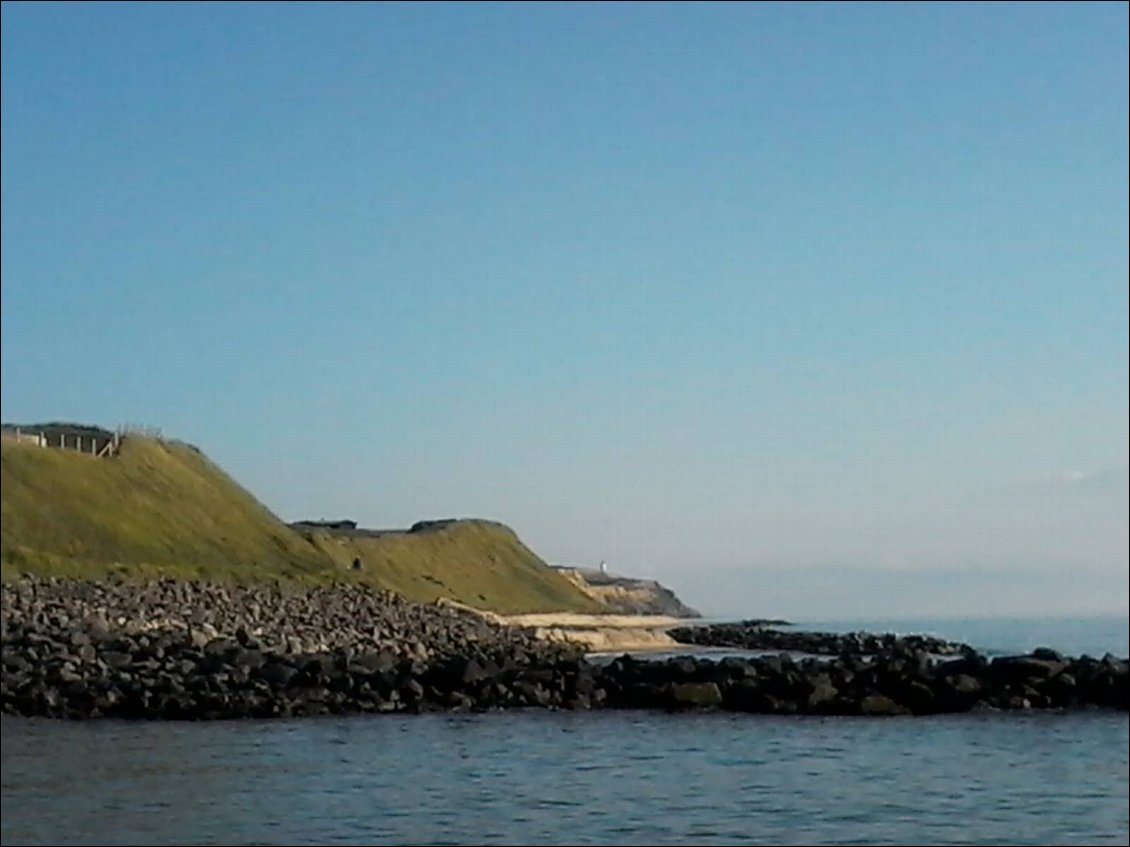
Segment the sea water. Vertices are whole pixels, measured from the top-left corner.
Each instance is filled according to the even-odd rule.
[[[524,711],[470,715],[380,716],[202,723],[73,722],[6,718],[0,720],[2,763],[2,842],[25,843],[402,844],[1126,844],[1130,835],[1127,714],[1114,712],[972,714],[890,719],[628,712],[565,713]],[[1125,619],[1059,624],[1061,638],[1072,632],[1082,650],[1056,640],[1055,624],[1031,626],[1031,637],[1068,652],[1125,653]],[[965,640],[1004,647],[1029,640],[1028,629],[965,623]],[[942,636],[962,637],[942,626]]]

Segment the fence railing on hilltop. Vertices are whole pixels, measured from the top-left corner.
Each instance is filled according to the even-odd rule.
[[[124,433],[120,429],[112,433],[80,433],[57,430],[25,430],[21,427],[3,428],[2,437],[21,443],[31,444],[45,448],[68,449],[98,457],[107,457],[115,455],[119,452]]]

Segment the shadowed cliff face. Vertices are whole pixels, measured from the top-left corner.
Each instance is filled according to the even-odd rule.
[[[589,596],[601,602],[612,613],[634,615],[662,615],[676,617],[695,618],[700,617],[699,612],[683,603],[672,591],[654,580],[632,578],[611,574],[596,569],[557,567],[558,571],[576,585]]]

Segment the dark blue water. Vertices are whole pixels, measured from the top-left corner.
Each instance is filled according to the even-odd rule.
[[[533,711],[466,716],[386,716],[199,724],[1,720],[3,843],[402,844],[1126,844],[1130,835],[1130,725],[1124,713],[958,715],[906,719],[794,718],[726,714],[554,713]]]
[[[919,844],[1127,844],[1128,721],[1122,714],[958,716],[893,720],[780,718],[728,715],[529,713],[469,716],[367,717],[250,723],[186,724],[65,723],[3,719],[3,843],[616,844],[732,843]]]

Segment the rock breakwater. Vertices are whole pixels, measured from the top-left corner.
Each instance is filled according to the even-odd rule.
[[[726,647],[755,651],[786,651],[822,655],[861,655],[876,654],[898,648],[920,650],[937,655],[945,656],[974,653],[974,649],[968,645],[925,635],[898,636],[892,633],[875,634],[866,632],[838,633],[796,630],[792,631],[773,628],[774,621],[753,620],[738,622],[673,628],[667,631],[670,637],[679,643],[700,646]]]
[[[556,708],[719,709],[769,714],[900,715],[978,710],[1099,707],[1127,710],[1130,667],[1124,658],[1068,658],[1049,650],[991,661],[971,650],[945,661],[911,641],[899,640],[877,653],[797,661],[781,655],[754,659],[682,657],[661,661],[641,661],[626,655],[602,665],[586,660],[573,646],[539,642],[527,629],[500,627],[457,609],[412,604],[389,595],[345,585],[292,594],[274,589],[237,589],[179,583],[116,585],[25,580],[4,587],[0,707],[5,713],[77,718],[207,719],[382,712]]]

